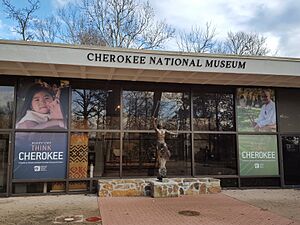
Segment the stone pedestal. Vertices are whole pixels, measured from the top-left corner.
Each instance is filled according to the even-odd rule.
[[[149,183],[143,179],[103,179],[98,181],[99,188],[98,195],[101,197],[114,197],[135,196],[145,196],[150,195],[149,190],[147,190],[151,188],[146,189],[148,185],[149,187]]]
[[[99,196],[104,197],[131,196],[151,196],[155,198],[168,197],[177,197],[180,195],[191,195],[208,194],[212,194],[221,192],[220,180],[212,178],[163,178],[162,182],[152,178],[141,179],[100,179],[98,182],[99,189],[98,192]]]
[[[157,180],[150,181],[151,198],[152,197],[156,198],[169,197],[178,197],[179,195],[179,187],[177,183],[172,180],[166,179],[168,178],[163,178],[163,180],[161,181],[155,181]]]

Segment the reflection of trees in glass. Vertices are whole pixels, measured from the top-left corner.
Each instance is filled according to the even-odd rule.
[[[217,101],[216,99],[217,107],[217,130],[234,130],[234,104],[233,95],[231,94],[217,94]]]
[[[123,102],[124,106],[123,110],[124,122],[124,128],[127,129],[146,129],[144,130],[153,129],[151,116],[157,117],[160,122],[163,122],[163,124],[166,129],[175,130],[179,129],[181,130],[185,130],[189,129],[190,106],[189,101],[189,94],[187,93],[164,92],[160,91],[151,92],[145,91],[123,91]]]
[[[298,152],[300,148],[300,144],[299,146],[300,141],[300,137],[298,136],[288,136],[286,137],[282,137],[282,142],[288,152]]]
[[[194,126],[195,130],[217,130],[219,131],[234,130],[234,111],[233,94],[208,93],[201,94],[194,94],[193,101],[194,122]]]
[[[10,128],[12,124],[12,117],[14,109],[13,107],[14,95],[14,87],[7,87],[3,86],[1,87],[0,88],[0,128]]]
[[[145,175],[152,176],[157,174],[157,156],[156,152],[155,143],[156,137],[154,133],[125,133],[123,140],[123,152],[125,157],[123,165],[123,175],[140,176]],[[176,137],[168,135],[166,141],[171,152],[171,157],[167,164],[168,175],[191,175],[191,151],[190,134],[180,134]]]
[[[123,175],[128,176],[128,175],[135,176],[151,176],[155,175],[156,156],[155,141],[155,133],[125,133],[123,140],[123,154],[124,158],[123,167]]]
[[[123,114],[124,120],[123,118],[124,128],[127,129],[152,129],[151,126],[152,128],[151,118],[153,110],[153,92],[143,91],[123,91]]]
[[[107,132],[103,133],[97,132],[89,133],[89,154],[94,156],[89,158],[89,164],[93,162],[94,168],[94,176],[96,177],[115,176],[119,176],[119,169],[120,155],[115,155],[116,153],[120,153],[120,144],[119,133],[113,133]],[[93,154],[90,153],[95,153]]]
[[[222,174],[237,174],[236,156],[235,139],[235,135],[207,134],[195,134],[194,145],[194,156],[196,168],[196,175]]]
[[[154,162],[152,161],[155,160],[155,138],[154,134],[144,133],[126,133],[123,140],[124,149],[124,153],[128,158],[129,161],[134,162],[134,161],[138,162],[140,163],[138,164]]]
[[[161,98],[158,113],[158,118],[163,122],[166,129],[175,130],[188,130],[189,128],[190,109],[189,98],[189,94],[187,93],[175,92],[163,92],[161,96]]]
[[[114,101],[115,97],[112,90],[101,90],[79,89],[74,89],[72,93],[72,126],[78,128],[106,129],[107,128],[118,128],[118,119],[115,117],[119,118],[119,112],[120,106],[116,103],[119,101]]]

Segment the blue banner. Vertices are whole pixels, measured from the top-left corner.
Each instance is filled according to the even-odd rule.
[[[14,168],[13,175],[14,179],[53,179],[65,178],[66,172],[66,164],[67,142],[67,133],[39,133],[33,132],[29,133],[21,132],[17,132],[15,138]]]

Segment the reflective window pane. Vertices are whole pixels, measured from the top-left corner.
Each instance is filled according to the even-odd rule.
[[[230,175],[237,174],[237,165],[236,148],[235,135],[211,134],[195,134],[194,139],[194,154],[196,175]]]
[[[208,93],[194,93],[193,96],[193,122],[194,130],[199,131],[232,131],[234,130],[234,105],[233,94]]]
[[[120,125],[120,103],[119,90],[116,89],[106,90],[80,89],[72,89],[72,128],[75,129],[119,129]]]
[[[154,94],[153,92],[143,91],[123,91],[122,97],[123,101],[123,123],[124,129],[139,130],[147,130],[152,129],[152,120],[151,118],[153,114],[153,98]]]
[[[0,86],[0,129],[3,128],[3,129],[12,127],[12,119],[14,108],[14,103],[13,105],[14,99],[14,87],[4,86]]]
[[[8,159],[9,139],[9,135],[3,134],[1,134],[0,137],[0,193],[3,193],[7,191],[7,181]]]
[[[119,177],[120,175],[119,170],[120,172],[120,134],[118,133],[103,132],[101,133],[97,132],[89,133],[89,156],[88,154],[89,173],[90,177],[93,174],[93,177]],[[91,174],[92,168],[94,173]],[[92,164],[94,168],[91,166]]]
[[[89,189],[89,182],[87,181],[70,181],[69,184],[69,191],[74,192],[81,192],[88,191]]]
[[[300,172],[299,174],[300,168],[300,136],[284,136],[286,137],[282,137],[282,146],[283,156],[284,176],[284,181],[286,185],[299,185],[300,183]]]
[[[94,132],[88,133],[81,133],[72,133],[71,136],[70,150],[69,165],[69,178],[75,179],[76,178],[82,178],[105,177],[119,177],[120,159],[120,144],[119,133]]]
[[[12,192],[15,194],[33,193],[43,193],[44,191],[44,187],[45,183],[15,183],[14,185],[13,183],[13,188]]]
[[[163,124],[165,129],[172,130],[189,130],[190,128],[190,100],[189,93],[173,92],[162,92],[159,99],[155,104],[155,108],[159,108],[157,109],[158,115],[158,117]]]
[[[300,121],[300,94],[299,89],[292,89],[290,90],[279,90],[278,93],[278,109],[279,115],[280,131],[285,132],[300,132],[300,125],[299,127]]]
[[[156,135],[153,133],[125,133],[123,141],[123,176],[158,176],[158,170],[159,166],[156,148]],[[167,146],[171,153],[171,158],[166,162],[167,174],[168,177],[173,176],[191,176],[191,155],[190,134],[179,134],[177,137],[169,136],[166,139]]]
[[[123,160],[122,175],[123,177],[130,176],[156,176],[156,167],[157,162],[155,146],[156,146],[156,138],[154,133],[125,133],[123,140],[123,156],[122,154]]]
[[[176,92],[148,91],[123,91],[123,106],[124,129],[137,130],[146,130],[153,129],[152,120],[153,116],[159,119],[165,128],[171,130],[190,130],[190,114],[189,93]]]
[[[166,165],[167,171],[167,176],[191,176],[191,135],[189,134],[178,134],[180,135],[171,136],[167,136],[166,141],[169,151],[170,149],[171,155],[170,160],[168,161]]]
[[[28,183],[13,183],[12,189],[13,188],[12,192],[15,194],[36,193],[52,193],[65,192],[65,186],[66,188],[65,182],[52,182],[36,183],[32,183],[26,182]]]

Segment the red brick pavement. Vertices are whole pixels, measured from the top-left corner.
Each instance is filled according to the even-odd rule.
[[[183,196],[176,198],[161,198],[139,197],[125,197],[99,198],[99,204],[100,212],[102,217],[103,225],[166,225],[170,224],[175,225],[192,225],[196,224],[203,225],[284,225],[300,225],[300,223],[253,206],[241,201],[234,199],[223,194],[202,194],[204,195],[190,196]],[[185,210],[197,211],[201,214],[197,216],[189,216],[181,215],[177,212]]]

